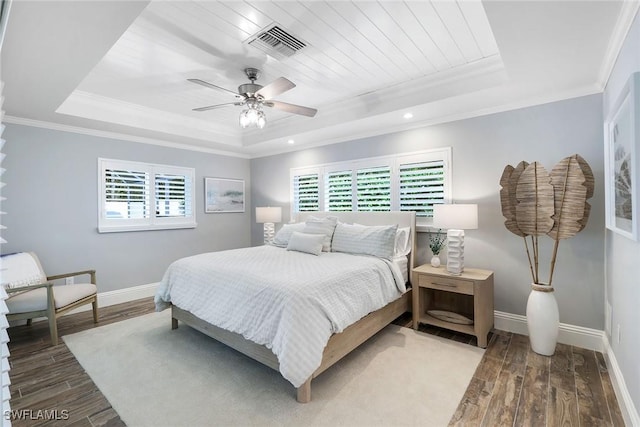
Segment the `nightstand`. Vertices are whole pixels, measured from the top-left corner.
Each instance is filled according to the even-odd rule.
[[[412,281],[414,285],[413,304],[413,328],[418,329],[419,323],[428,324],[476,336],[479,347],[486,348],[488,334],[493,327],[494,309],[493,284],[493,271],[471,268],[466,268],[461,275],[452,275],[447,272],[446,267],[435,268],[428,264],[424,264],[414,269],[412,273]]]

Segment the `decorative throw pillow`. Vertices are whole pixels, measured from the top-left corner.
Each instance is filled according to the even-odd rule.
[[[337,226],[333,237],[332,250],[336,252],[342,252],[356,254],[370,255],[391,260],[393,255],[395,245],[397,225],[379,226],[373,226],[353,225],[340,223]]]
[[[394,252],[393,256],[404,256],[408,255],[411,251],[411,238],[410,227],[401,227],[397,229],[396,234]]]
[[[322,250],[326,252],[330,251],[333,234],[337,223],[337,217],[327,217],[321,218],[313,217],[309,217],[306,222],[306,225],[302,232],[309,234],[320,234],[325,236]]]
[[[276,234],[273,241],[273,246],[283,247],[287,247],[289,240],[291,236],[294,231],[302,232],[306,225],[305,223],[293,223],[291,224],[284,224]]]
[[[287,247],[287,251],[295,251],[307,253],[318,256],[321,254],[323,247],[323,241],[325,236],[320,234],[307,234],[294,231],[289,240]]]

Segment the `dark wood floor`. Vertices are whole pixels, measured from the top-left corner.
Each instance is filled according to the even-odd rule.
[[[612,385],[601,353],[559,344],[554,357],[542,357],[530,351],[527,337],[495,330],[491,335],[488,347],[450,424],[454,426],[624,426]],[[14,426],[62,425],[67,426],[124,426],[123,422],[63,342],[54,348],[50,344],[47,322],[37,322],[30,326],[10,327],[11,399],[12,412],[23,417],[11,419]],[[150,298],[100,309],[100,326],[149,313],[155,309]],[[59,332],[61,336],[95,327],[90,311],[59,318]],[[422,324],[421,331],[472,345],[476,344],[475,338]],[[393,323],[410,327],[410,316],[403,316]],[[58,416],[58,420],[42,420],[45,409],[50,415]]]
[[[17,426],[61,425],[66,426],[125,426],[119,416],[75,358],[63,341],[56,347],[51,346],[47,322],[35,322],[31,327],[21,326],[9,328],[10,374],[11,408],[13,412],[12,425]],[[101,323],[94,325],[91,311],[65,316],[59,319],[58,326],[60,336],[74,333],[149,313],[154,310],[153,300],[149,298],[99,309]],[[45,414],[37,411],[58,411]]]
[[[449,425],[456,426],[611,426],[625,426],[602,353],[562,344],[558,344],[554,355],[550,357],[541,356],[531,351],[527,336],[495,331],[468,388]]]

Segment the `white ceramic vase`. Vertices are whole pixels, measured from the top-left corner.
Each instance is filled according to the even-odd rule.
[[[558,306],[555,297],[553,288],[547,285],[532,284],[532,289],[528,299],[526,312],[529,335],[532,350],[537,353],[542,355],[549,356],[553,355],[555,351],[559,328],[559,315]]]
[[[441,261],[438,255],[433,255],[433,257],[431,259],[431,263],[432,267],[437,268],[441,265]]]

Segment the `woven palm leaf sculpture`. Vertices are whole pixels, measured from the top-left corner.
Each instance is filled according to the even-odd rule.
[[[528,164],[522,161],[515,168],[510,165],[506,166],[500,180],[501,187],[500,195],[503,215],[505,219],[505,227],[514,234],[523,237],[532,277],[534,283],[541,284],[539,278],[539,236],[547,235],[555,241],[551,258],[548,285],[551,285],[556,262],[559,241],[573,236],[585,228],[591,208],[587,200],[593,196],[595,182],[592,171],[587,162],[580,156],[576,154],[561,160],[549,174],[539,162]]]

